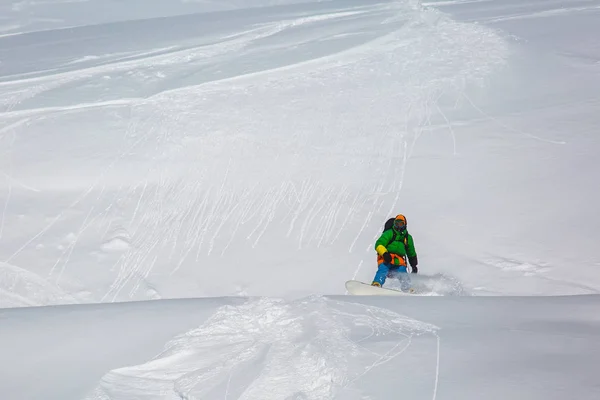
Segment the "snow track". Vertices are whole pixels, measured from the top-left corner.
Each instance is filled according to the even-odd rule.
[[[401,371],[409,365],[408,349],[414,346],[436,354],[436,326],[405,317],[384,309],[314,297],[292,302],[268,299],[252,299],[242,306],[223,306],[202,326],[177,337],[167,344],[164,352],[145,364],[117,369],[105,375],[98,388],[87,398],[96,400],[121,399],[293,399],[320,400],[337,398],[360,399],[358,388],[367,381],[366,376],[382,368]],[[435,389],[437,383],[433,380],[429,388]],[[425,339],[414,342],[423,334]],[[433,363],[432,372],[437,369]]]

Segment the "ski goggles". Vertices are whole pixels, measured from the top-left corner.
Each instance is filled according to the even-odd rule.
[[[404,231],[406,228],[406,224],[403,220],[399,219],[395,219],[393,224],[394,228],[398,231]]]

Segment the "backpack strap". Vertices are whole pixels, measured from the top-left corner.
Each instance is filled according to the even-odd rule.
[[[396,240],[396,235],[397,237],[396,230],[395,232],[392,228],[392,237],[388,243],[387,245],[389,246],[392,243]]]

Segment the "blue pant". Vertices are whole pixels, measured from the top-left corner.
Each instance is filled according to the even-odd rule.
[[[387,278],[393,278],[397,279],[401,281],[401,290],[407,290],[410,288],[411,280],[406,267],[387,264],[385,263],[379,264],[378,270],[374,278],[374,282],[379,282],[383,286]]]

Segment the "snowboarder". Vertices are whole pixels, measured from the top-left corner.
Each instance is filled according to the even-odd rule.
[[[387,277],[392,278],[399,278],[402,283],[402,290],[408,290],[410,285],[410,277],[407,275],[408,271],[406,258],[408,258],[412,273],[418,273],[417,265],[418,261],[413,238],[407,231],[407,221],[405,215],[399,214],[394,218],[390,218],[385,224],[383,232],[375,244],[375,249],[377,253],[378,270],[372,283],[373,286],[383,286]]]

